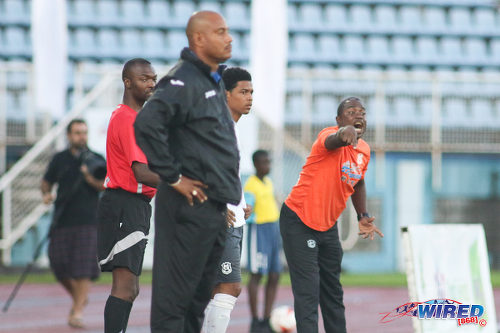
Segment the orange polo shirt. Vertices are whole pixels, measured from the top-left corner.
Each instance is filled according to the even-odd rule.
[[[350,145],[329,151],[325,147],[325,141],[328,136],[338,131],[338,126],[323,129],[319,134],[303,167],[298,180],[285,202],[287,206],[295,212],[305,225],[317,231],[325,231],[333,227],[341,213],[345,209],[347,200],[354,193],[354,187],[359,180],[363,179],[370,159],[370,147],[363,139],[358,140],[356,149]]]

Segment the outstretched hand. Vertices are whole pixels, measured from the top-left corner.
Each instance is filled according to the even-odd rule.
[[[355,127],[350,125],[343,127],[339,130],[338,134],[341,141],[348,145],[352,145],[355,149],[356,148],[358,140],[358,133]]]
[[[197,198],[200,203],[202,203],[208,199],[206,195],[202,190],[209,187],[200,181],[189,178],[185,176],[181,176],[180,182],[171,186],[181,194],[185,196],[190,206],[193,206],[194,202],[194,198]]]
[[[367,217],[365,216],[360,219],[358,225],[359,223],[359,228],[360,232],[357,234],[363,237],[363,239],[370,238],[370,240],[374,240],[374,233],[377,233],[380,237],[384,237],[383,233],[377,228],[373,222],[375,219],[375,217]]]

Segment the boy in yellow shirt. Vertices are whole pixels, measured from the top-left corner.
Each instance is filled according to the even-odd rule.
[[[249,302],[252,319],[250,333],[265,332],[272,332],[269,323],[270,315],[276,295],[280,274],[282,268],[280,260],[281,240],[279,229],[279,211],[274,195],[272,180],[267,176],[270,171],[270,160],[268,152],[263,150],[257,150],[252,157],[254,166],[256,170],[256,174],[249,177],[244,187],[244,191],[254,199],[254,213],[247,222],[248,230],[247,234],[248,254],[248,267],[250,274],[248,285]],[[258,287],[263,274],[269,275],[265,289],[265,303],[263,320],[258,320],[257,305]]]

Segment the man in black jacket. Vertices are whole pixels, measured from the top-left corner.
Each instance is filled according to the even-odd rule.
[[[162,181],[158,189],[155,216],[155,245],[154,252],[151,321],[151,332],[200,332],[205,308],[210,300],[216,274],[217,266],[224,248],[227,224],[225,219],[227,203],[238,204],[241,197],[241,186],[238,175],[239,157],[233,123],[226,102],[224,85],[221,79],[221,63],[230,58],[232,40],[224,19],[215,12],[204,11],[193,14],[189,21],[186,30],[189,46],[182,51],[180,61],[158,84],[155,92],[136,119],[135,128],[137,143],[146,155],[150,168],[161,176]]]

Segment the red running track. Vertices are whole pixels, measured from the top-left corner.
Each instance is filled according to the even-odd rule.
[[[92,287],[88,305],[84,317],[85,329],[71,329],[66,324],[67,317],[70,305],[70,299],[60,285],[27,284],[22,287],[7,313],[0,313],[0,332],[7,333],[27,332],[31,333],[90,332],[103,332],[103,308],[109,292],[110,287],[101,285]],[[345,287],[345,301],[347,321],[347,329],[349,333],[367,332],[376,333],[412,333],[411,320],[408,316],[386,324],[380,323],[380,313],[390,311],[396,307],[409,301],[406,288],[364,288]],[[149,314],[151,290],[150,285],[143,285],[139,296],[134,304],[130,318],[127,333],[149,332]],[[250,322],[250,317],[247,302],[247,295],[244,289],[233,312],[228,333],[247,333]],[[293,305],[293,299],[290,287],[280,287],[277,298],[276,305]],[[2,307],[14,285],[0,285],[0,303]],[[497,318],[500,318],[500,290],[495,290],[495,301],[497,305]],[[320,332],[324,333],[323,329],[320,324]]]

